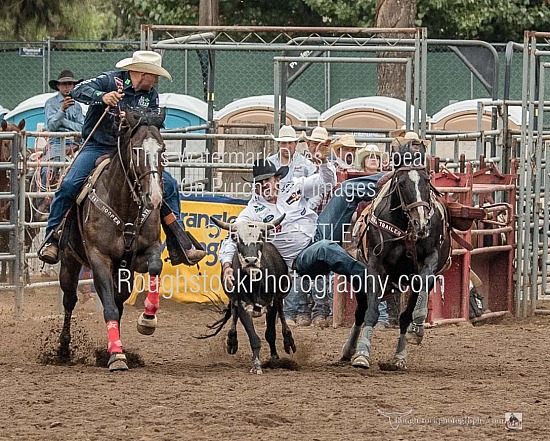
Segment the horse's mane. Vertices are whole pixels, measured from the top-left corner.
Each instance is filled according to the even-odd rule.
[[[140,126],[146,125],[147,126],[154,126],[160,129],[164,128],[164,123],[166,112],[166,107],[154,109],[148,108],[139,108],[127,107],[123,109],[126,113],[125,119],[129,122],[130,126],[134,129]]]

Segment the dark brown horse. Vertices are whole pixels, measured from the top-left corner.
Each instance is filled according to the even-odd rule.
[[[110,157],[110,162],[93,185],[89,181],[86,185],[87,196],[72,216],[67,218],[60,242],[61,256],[60,283],[63,291],[64,323],[60,339],[60,356],[69,355],[71,315],[77,300],[77,289],[79,272],[83,263],[92,269],[94,284],[103,306],[109,341],[108,349],[110,356],[108,366],[110,370],[128,370],[120,338],[119,328],[124,303],[129,297],[133,287],[133,272],[149,273],[150,280],[145,312],[138,321],[138,332],[151,335],[156,325],[156,312],[159,300],[158,279],[162,269],[160,234],[160,207],[162,200],[162,167],[159,156],[165,147],[159,131],[165,116],[164,111],[160,112],[127,110],[122,120],[118,147]]]

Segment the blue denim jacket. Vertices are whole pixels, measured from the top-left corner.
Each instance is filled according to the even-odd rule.
[[[105,111],[106,107],[102,100],[103,95],[109,92],[116,91],[121,87],[123,90],[124,96],[116,108],[112,108],[104,118],[92,135],[90,142],[105,146],[115,146],[116,143],[120,109],[127,107],[137,108],[141,107],[158,108],[159,104],[158,92],[155,86],[150,92],[134,90],[128,71],[123,70],[103,73],[97,77],[83,81],[77,85],[70,94],[75,100],[89,105],[82,132],[83,139],[87,139],[94,127]]]

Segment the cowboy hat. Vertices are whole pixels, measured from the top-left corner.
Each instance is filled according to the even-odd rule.
[[[259,182],[274,176],[284,178],[288,174],[289,170],[289,166],[283,166],[278,169],[276,167],[271,161],[264,159],[258,159],[253,165],[252,174],[253,172],[253,180],[249,180],[243,177],[243,180],[247,182]]]
[[[389,136],[393,138],[404,138],[408,140],[412,140],[421,141],[421,140],[416,132],[411,131],[407,131],[403,125],[403,128],[389,132]]]
[[[367,156],[368,157],[375,156],[379,158],[381,157],[382,153],[377,145],[373,144],[369,144],[359,149],[356,154],[356,162],[355,167],[358,171],[363,169],[363,162]]]
[[[50,88],[51,88],[55,90],[59,90],[58,86],[59,86],[60,83],[74,83],[75,85],[83,81],[83,79],[78,80],[74,78],[74,74],[69,70],[63,70],[59,75],[57,80],[50,80],[48,84],[49,84]]]
[[[323,142],[331,138],[326,128],[318,126],[314,128],[310,136],[304,136],[305,140],[310,141],[319,142]]]
[[[397,140],[399,144],[405,144],[412,141],[414,144],[422,142],[427,149],[430,146],[431,142],[430,140],[424,140],[420,138],[416,132],[411,131],[407,132],[406,130],[402,129],[403,130],[392,131],[389,135]],[[393,142],[392,145],[393,147]]]
[[[275,141],[280,142],[294,142],[299,140],[299,138],[296,133],[295,129],[292,126],[288,125],[284,125],[280,128],[279,133],[279,137],[275,138],[274,137]]]
[[[342,147],[345,147],[360,148],[365,146],[365,144],[358,144],[356,143],[354,135],[350,134],[346,134],[344,135],[332,142],[332,147],[335,153],[337,154]]]
[[[161,55],[153,51],[140,51],[142,50],[134,52],[131,58],[126,58],[120,61],[115,66],[125,70],[152,74],[162,76],[172,81],[172,77],[168,71],[162,67],[162,59]]]

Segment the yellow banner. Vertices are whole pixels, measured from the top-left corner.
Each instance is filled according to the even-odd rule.
[[[242,210],[246,203],[240,200],[221,197],[181,198],[181,217],[185,229],[192,234],[203,246],[208,255],[199,263],[199,268],[180,265],[174,267],[163,260],[169,256],[165,246],[162,253],[163,269],[159,283],[159,288],[162,298],[174,300],[180,302],[208,302],[207,296],[214,297],[218,294],[222,299],[226,299],[221,282],[221,269],[218,259],[218,253],[221,241],[227,236],[227,231],[221,230],[210,222],[209,216],[215,217],[225,222],[232,222]],[[137,295],[148,287],[148,274],[141,274],[135,273],[134,291],[127,303],[134,304]],[[161,233],[163,242],[165,233]]]

